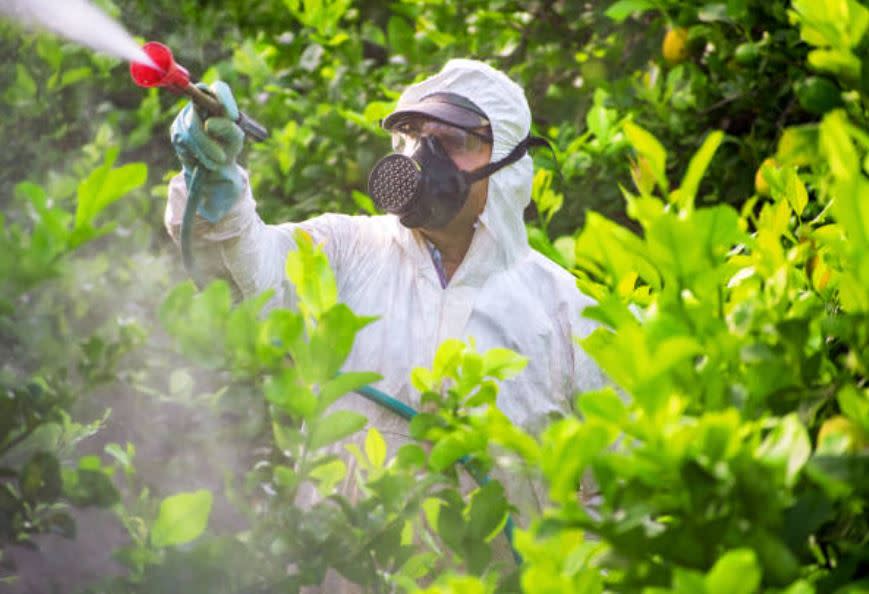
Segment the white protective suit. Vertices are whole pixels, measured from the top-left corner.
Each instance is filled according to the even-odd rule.
[[[527,155],[489,177],[487,201],[468,252],[446,287],[442,288],[427,245],[419,233],[403,227],[394,215],[369,217],[327,214],[299,223],[267,225],[259,217],[248,185],[234,208],[215,225],[198,218],[194,226],[196,264],[204,273],[229,279],[245,298],[269,289],[276,289],[274,305],[292,307],[293,291],[285,276],[285,258],[294,247],[293,232],[299,226],[323,244],[337,279],[339,298],[359,314],[380,317],[360,332],[344,369],[376,371],[385,378],[374,386],[419,409],[419,396],[410,385],[409,376],[415,366],[431,367],[435,350],[444,339],[474,337],[479,351],[506,346],[530,359],[523,373],[503,384],[496,403],[512,421],[531,431],[541,429],[550,415],[569,411],[574,393],[601,387],[605,381],[597,365],[578,345],[576,339],[588,335],[596,325],[580,315],[591,300],[579,292],[572,275],[529,247],[522,212],[530,201],[533,174],[531,158]],[[494,139],[491,161],[502,159],[530,133],[530,111],[522,89],[502,73],[478,61],[452,60],[437,74],[405,90],[398,103],[398,110],[435,91],[449,91],[467,97],[488,114]],[[407,423],[390,412],[353,393],[338,404],[365,414],[389,441],[391,454],[408,439]],[[186,199],[185,179],[180,175],[171,181],[165,223],[176,241]],[[534,487],[508,483],[508,497],[522,509],[539,507]]]

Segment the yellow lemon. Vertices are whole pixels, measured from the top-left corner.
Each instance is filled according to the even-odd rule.
[[[826,440],[835,436],[843,436],[847,441],[847,452],[857,452],[869,446],[869,441],[867,441],[867,437],[859,426],[847,417],[841,415],[837,415],[828,419],[822,424],[818,434],[816,447],[821,449]]]
[[[764,167],[769,167],[773,168],[777,167],[776,160],[770,157],[764,160],[759,168],[757,169],[754,180],[754,184],[756,193],[761,196],[768,196],[770,193],[770,187],[763,174]]]
[[[662,52],[663,56],[668,63],[672,65],[678,64],[686,60],[688,56],[687,39],[688,41],[688,32],[685,28],[677,27],[667,31],[662,44]]]

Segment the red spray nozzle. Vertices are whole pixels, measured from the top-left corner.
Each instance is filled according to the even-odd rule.
[[[220,103],[214,96],[191,83],[189,73],[185,68],[176,63],[170,49],[161,43],[152,41],[145,44],[142,49],[158,68],[138,62],[130,62],[130,73],[133,80],[139,86],[148,88],[155,87],[165,87],[173,92],[189,96],[197,107],[213,115],[222,115],[226,112]],[[269,135],[268,130],[260,124],[242,112],[235,121],[249,137],[256,141],[265,140]]]
[[[160,69],[156,69],[149,65],[136,62],[130,62],[130,74],[136,84],[143,87],[167,87],[171,90],[179,92],[186,88],[190,82],[189,72],[183,67],[176,63],[170,49],[166,46],[158,42],[151,41],[145,44],[142,49]]]

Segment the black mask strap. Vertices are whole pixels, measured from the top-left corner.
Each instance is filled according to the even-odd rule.
[[[528,135],[518,144],[514,147],[508,155],[498,161],[490,163],[475,170],[468,173],[467,178],[468,182],[472,183],[490,176],[499,170],[517,161],[525,155],[528,149],[536,147],[546,146],[552,150],[547,140],[540,137]]]

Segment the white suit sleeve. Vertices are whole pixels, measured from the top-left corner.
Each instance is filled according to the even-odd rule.
[[[295,298],[292,286],[285,278],[285,263],[287,253],[296,248],[293,235],[296,228],[302,228],[313,236],[315,242],[323,244],[334,270],[339,267],[342,253],[341,244],[352,232],[350,217],[338,215],[326,215],[300,223],[290,223],[271,225],[264,223],[257,213],[247,174],[242,168],[244,183],[242,195],[230,211],[218,223],[212,224],[197,215],[192,230],[192,246],[195,265],[199,274],[206,280],[221,278],[229,281],[236,297],[247,298],[272,288],[276,294],[268,306],[292,306]],[[168,233],[176,243],[180,243],[180,228],[187,199],[187,189],[183,175],[178,174],[169,184],[168,199],[164,222]]]

